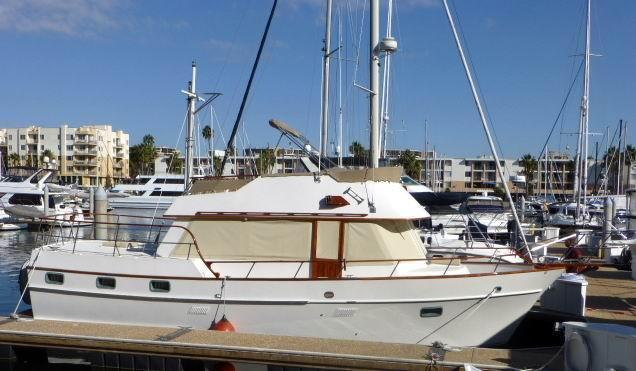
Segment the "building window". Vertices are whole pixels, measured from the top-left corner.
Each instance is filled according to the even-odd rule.
[[[69,172],[73,172],[73,166],[67,166],[67,171]]]
[[[73,150],[73,146],[71,145],[67,145],[66,148],[67,151],[71,151]]]
[[[58,150],[61,150],[61,145],[58,144],[57,146]]]
[[[20,146],[21,150],[26,150],[26,145],[22,145]]]
[[[70,134],[67,134],[66,137],[67,140],[74,140],[74,135]]]
[[[12,140],[12,135],[10,135],[12,134],[8,135],[8,139],[11,140]]]
[[[66,160],[69,161],[73,161],[73,156],[66,156]]]
[[[44,135],[42,133],[40,136],[41,141],[42,140],[44,139]]]
[[[25,140],[26,138],[27,137],[23,134],[21,135],[20,136],[20,140]]]
[[[39,146],[41,147],[41,150],[44,150],[44,145]]]
[[[13,149],[11,144],[10,146],[9,144],[8,148],[10,152],[12,149]]]
[[[59,140],[61,139],[61,135],[59,133],[57,136],[58,141]]]

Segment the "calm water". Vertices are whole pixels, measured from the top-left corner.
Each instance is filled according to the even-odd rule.
[[[26,230],[12,231],[0,232],[0,315],[5,316],[13,312],[20,296],[18,284],[18,277],[20,268],[30,255],[33,249],[43,244],[45,238],[37,232]],[[153,217],[154,210],[115,209],[109,219],[114,222],[118,217],[121,223],[133,223],[148,224],[152,220],[138,217]],[[156,237],[156,232],[152,236],[148,236],[148,228],[135,226],[117,231],[118,239],[134,240],[144,240]],[[80,227],[78,237],[89,237],[92,233],[92,227]],[[115,231],[113,226],[109,232],[109,237],[114,239]],[[29,309],[22,302],[18,310]],[[70,232],[70,228],[64,228],[65,236]],[[44,236],[48,236],[48,232],[43,232]]]

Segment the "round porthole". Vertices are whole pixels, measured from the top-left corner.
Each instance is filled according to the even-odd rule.
[[[330,291],[326,291],[324,294],[324,297],[328,299],[330,299],[334,297],[334,293]]]

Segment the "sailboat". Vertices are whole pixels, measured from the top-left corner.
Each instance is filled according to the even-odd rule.
[[[587,0],[586,25],[586,36],[584,58],[584,73],[583,91],[580,112],[574,181],[574,199],[570,202],[558,203],[550,205],[547,221],[547,224],[564,228],[600,228],[601,224],[600,218],[596,217],[588,212],[587,203],[588,173],[588,137],[590,80],[591,34],[591,0]]]

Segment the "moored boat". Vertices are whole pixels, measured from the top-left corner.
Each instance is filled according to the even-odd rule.
[[[429,215],[399,184],[400,167],[352,171],[332,170],[322,174],[287,174],[246,179],[205,179],[195,183],[190,194],[177,198],[166,213],[173,223],[151,242],[137,243],[129,241],[67,239],[34,250],[21,277],[29,277],[28,288],[34,317],[44,319],[158,326],[208,328],[225,316],[239,332],[426,344],[438,341],[459,346],[503,343],[542,293],[563,271],[559,268],[543,268],[525,264],[453,262],[429,260],[412,221]]]

